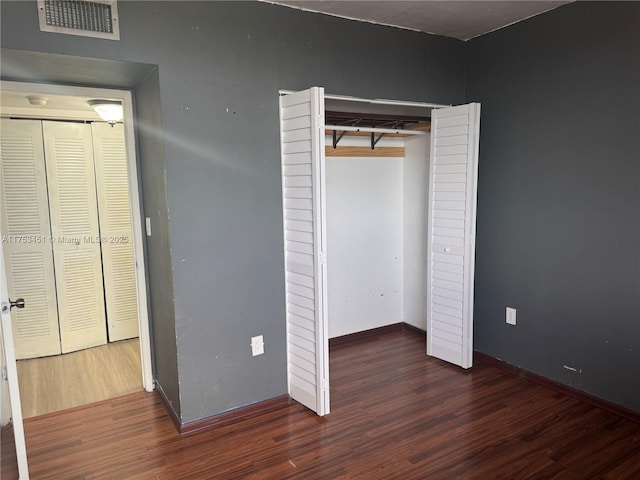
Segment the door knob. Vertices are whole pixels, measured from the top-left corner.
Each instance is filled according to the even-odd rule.
[[[25,307],[25,302],[24,298],[18,298],[17,300],[13,301],[10,300],[10,309],[15,307],[21,309]]]
[[[445,253],[447,253],[451,251],[451,248],[449,247],[445,247],[444,250]]]
[[[16,307],[21,309],[25,307],[25,301],[23,298],[19,298],[15,301],[11,301],[9,298],[9,302],[2,302],[2,313],[6,313],[10,311],[12,308]]]

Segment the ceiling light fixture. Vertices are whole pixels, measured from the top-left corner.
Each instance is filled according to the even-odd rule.
[[[121,102],[108,100],[91,100],[87,102],[103,120],[113,127],[115,124],[123,119],[123,110]]]
[[[44,106],[47,104],[48,98],[46,97],[33,95],[29,95],[26,97],[30,105],[35,106]]]

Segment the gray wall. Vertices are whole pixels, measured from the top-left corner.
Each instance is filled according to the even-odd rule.
[[[640,412],[640,2],[578,2],[471,41],[467,44],[466,100],[482,102],[477,234],[475,310],[475,349]],[[517,308],[517,326],[505,325],[505,305]],[[566,370],[564,365],[578,369],[579,374]]]
[[[453,103],[465,100],[482,102],[476,281],[475,344],[478,350],[625,406],[640,411],[640,257],[640,129],[639,4],[579,2],[463,44],[458,41],[301,12],[266,4],[210,2],[119,2],[122,40],[117,42],[38,32],[36,2],[1,2],[3,48],[66,54],[68,62],[52,56],[48,65],[27,53],[19,55],[24,68],[10,78],[132,88],[135,95],[145,215],[152,217],[154,236],[146,242],[155,353],[155,376],[184,422],[286,393],[284,300],[277,90],[322,85],[331,93]],[[265,356],[250,358],[249,336],[265,334]],[[503,323],[505,305],[518,308],[518,326]],[[115,60],[107,76],[104,62],[78,62],[78,57]],[[3,50],[3,77],[7,77],[7,58]],[[582,373],[570,373],[563,365],[578,368]]]
[[[150,310],[154,379],[177,416],[180,417],[180,396],[178,374],[177,348],[175,330],[175,314],[171,249],[169,234],[169,214],[167,202],[166,173],[164,159],[162,121],[158,68],[154,67],[133,89],[135,106],[137,143],[140,166],[139,172],[144,215],[150,219],[152,235],[146,238],[145,250],[148,293]]]
[[[300,89],[315,85],[324,86],[329,93],[458,104],[464,100],[464,43],[454,40],[333,18],[266,4],[239,2],[119,2],[122,41],[117,42],[39,32],[35,2],[2,2],[2,47],[145,63],[156,65],[163,138],[162,146],[140,133],[141,154],[164,157],[169,218],[165,243],[147,246],[148,255],[159,255],[162,262],[171,257],[171,268],[165,263],[150,268],[152,299],[171,291],[171,274],[175,300],[175,316],[170,310],[172,299],[167,299],[167,310],[152,313],[165,316],[161,321],[153,320],[157,375],[166,393],[185,422],[286,393],[286,360],[278,102],[278,89]],[[147,120],[159,121],[158,114],[149,104],[153,87],[145,83],[136,95],[137,109]],[[250,336],[264,334],[265,355],[254,358],[250,356]],[[161,181],[160,172],[150,173],[142,169],[143,183]],[[161,204],[161,186],[152,196]],[[142,186],[145,199],[151,187]],[[177,354],[177,372],[172,359]]]

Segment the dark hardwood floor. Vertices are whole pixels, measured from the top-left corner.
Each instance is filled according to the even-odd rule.
[[[508,479],[640,479],[640,425],[486,364],[478,364],[467,372],[424,355],[424,340],[410,332],[398,331],[355,343],[337,346],[331,352],[332,414],[322,419],[296,404],[228,426],[180,438],[156,394],[138,393],[67,412],[32,418],[25,422],[31,479],[307,479]]]

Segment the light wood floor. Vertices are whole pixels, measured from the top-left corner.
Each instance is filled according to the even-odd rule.
[[[424,338],[400,331],[331,349],[331,414],[321,419],[297,403],[232,424],[183,437],[178,435],[157,394],[142,392],[84,408],[28,419],[25,424],[31,479],[64,480],[74,479],[259,480],[335,480],[339,479],[384,480],[514,479],[519,480],[632,480],[640,478],[640,425],[479,361],[468,372],[425,355]]]
[[[17,365],[23,417],[27,418],[121,396],[142,390],[141,364],[139,342],[137,338],[61,355],[17,361]]]

